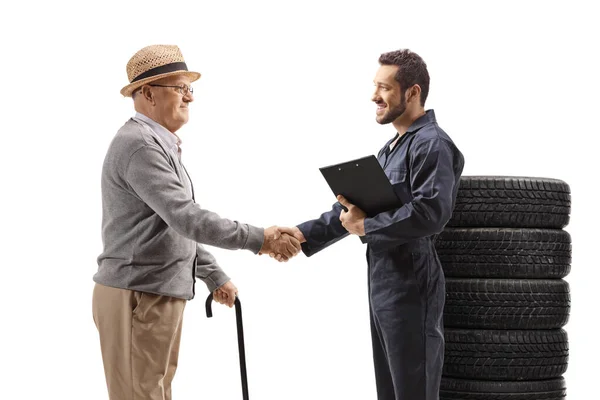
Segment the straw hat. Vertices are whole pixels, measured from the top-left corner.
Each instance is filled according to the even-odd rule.
[[[121,89],[122,96],[130,97],[135,90],[148,83],[166,77],[174,75],[187,75],[193,82],[201,77],[201,73],[188,71],[182,54],[179,48],[175,45],[151,45],[140,50],[131,58],[127,64],[127,72],[129,84]]]

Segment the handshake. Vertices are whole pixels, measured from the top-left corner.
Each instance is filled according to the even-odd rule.
[[[275,258],[277,261],[286,262],[291,258],[297,255],[301,249],[301,243],[307,242],[303,234],[297,227],[284,227],[272,226],[264,230],[264,240],[263,245],[259,251],[259,255],[268,254],[271,258]]]
[[[303,234],[298,227],[283,227],[274,226],[264,229],[264,241],[258,255],[267,254],[278,261],[282,262],[286,262],[291,258],[297,255],[301,250],[301,246],[306,240]],[[366,214],[356,206],[352,204],[342,196],[337,197],[340,204],[345,207],[340,213],[339,219],[342,226],[351,234],[361,236],[365,236],[365,229],[364,225]],[[222,304],[226,304],[230,307],[233,307],[237,289],[230,280],[221,287],[214,291],[214,300]]]

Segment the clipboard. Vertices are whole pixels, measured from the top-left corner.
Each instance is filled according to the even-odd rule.
[[[396,194],[388,178],[375,156],[369,156],[346,162],[325,167],[319,168],[323,176],[336,197],[341,194],[347,199],[365,212],[368,217],[372,217],[382,212],[402,206],[403,204]]]

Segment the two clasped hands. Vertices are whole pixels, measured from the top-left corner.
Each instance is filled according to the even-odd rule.
[[[298,227],[284,227],[272,226],[264,230],[264,243],[258,255],[266,254],[280,262],[286,262],[301,251],[301,246],[306,240],[303,234]],[[337,198],[338,202],[348,210],[341,210],[339,218],[343,227],[351,234],[361,236],[365,235],[364,223],[366,216],[365,212],[340,195]],[[230,280],[225,284],[213,292],[213,299],[219,303],[224,304],[233,308],[237,289]]]

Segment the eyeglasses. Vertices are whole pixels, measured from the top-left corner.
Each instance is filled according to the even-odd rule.
[[[192,94],[193,94],[193,88],[189,86],[185,85],[177,86],[169,85],[149,84],[149,86],[160,87],[176,88],[178,92],[184,96],[188,94],[188,92]]]

